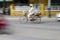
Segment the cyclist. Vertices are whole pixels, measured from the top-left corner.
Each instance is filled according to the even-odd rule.
[[[28,20],[32,21],[30,20],[32,20],[33,13],[34,15],[35,10],[32,4],[31,3],[29,12],[28,16]]]

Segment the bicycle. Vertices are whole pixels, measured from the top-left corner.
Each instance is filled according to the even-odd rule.
[[[32,21],[28,20],[27,15],[27,13],[26,13],[21,17],[20,17],[19,21],[20,19],[20,23],[26,23],[30,21],[31,22],[36,23],[40,23],[41,21],[41,13],[37,13],[37,15],[33,14],[32,19]]]

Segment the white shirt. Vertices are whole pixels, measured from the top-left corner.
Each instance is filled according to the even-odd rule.
[[[35,12],[33,7],[31,7],[29,11],[31,15],[32,14]]]

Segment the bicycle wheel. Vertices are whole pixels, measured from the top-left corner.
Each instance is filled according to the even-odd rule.
[[[34,23],[40,23],[41,21],[41,16],[35,16],[32,18],[36,20],[32,21]]]
[[[27,17],[23,16],[24,17],[20,17],[19,21],[20,19],[20,23],[27,23]]]

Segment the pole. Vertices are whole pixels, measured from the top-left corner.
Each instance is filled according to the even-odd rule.
[[[35,5],[37,9],[38,7],[38,0],[35,0]]]
[[[48,0],[48,16],[50,19],[51,15],[51,0]]]
[[[5,14],[5,0],[4,0],[3,5],[3,14]]]

